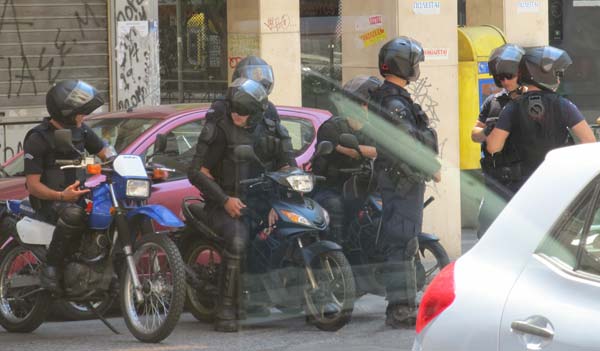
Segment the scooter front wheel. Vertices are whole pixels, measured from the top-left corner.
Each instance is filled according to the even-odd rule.
[[[331,251],[322,253],[312,260],[311,265],[316,286],[314,288],[310,283],[310,276],[308,279],[309,282],[304,292],[306,307],[306,313],[309,322],[313,324],[318,328],[325,331],[336,331],[343,327],[351,320],[355,299],[355,283],[351,267],[344,254],[340,251]]]
[[[43,323],[47,316],[50,299],[49,293],[41,288],[39,281],[39,276],[42,265],[41,261],[29,250],[15,243],[13,243],[3,249],[0,255],[0,325],[10,332],[28,333],[36,329]]]
[[[142,342],[157,343],[169,336],[175,327],[183,310],[185,298],[185,276],[183,260],[175,244],[168,237],[161,235],[151,234],[145,236],[137,243],[133,255],[139,281],[141,285],[143,300],[139,301],[136,296],[133,280],[127,265],[124,265],[121,277],[121,307],[127,327],[136,338]]]

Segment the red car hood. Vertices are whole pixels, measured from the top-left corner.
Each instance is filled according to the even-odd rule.
[[[0,200],[15,199],[22,199],[28,196],[28,192],[25,187],[25,177],[10,177],[8,178],[0,178]]]

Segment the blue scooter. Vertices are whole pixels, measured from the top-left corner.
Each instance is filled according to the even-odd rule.
[[[56,160],[61,169],[85,168],[89,174],[101,174],[105,179],[92,188],[86,199],[89,229],[82,233],[80,241],[70,245],[63,269],[62,292],[53,294],[41,287],[40,273],[55,226],[45,222],[31,207],[28,201],[11,200],[0,203],[1,230],[9,236],[0,249],[0,325],[10,332],[31,332],[39,327],[46,318],[51,300],[62,299],[83,304],[96,314],[113,332],[118,333],[91,304],[120,297],[121,307],[126,324],[131,333],[142,342],[159,342],[169,336],[178,321],[185,302],[185,273],[181,256],[176,246],[166,235],[153,233],[152,220],[166,227],[182,227],[183,223],[167,209],[159,205],[147,205],[146,200],[150,197],[151,181],[147,173],[161,168],[147,168],[138,155],[119,155],[104,164],[94,164],[94,158],[80,156],[72,160]],[[72,146],[70,129],[55,131],[56,148],[77,150]],[[166,145],[166,138],[157,138],[161,143]]]

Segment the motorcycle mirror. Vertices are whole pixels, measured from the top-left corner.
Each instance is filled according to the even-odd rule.
[[[164,134],[157,134],[156,137],[154,151],[155,149],[154,154],[160,153],[164,153],[166,151],[167,145],[167,136]]]
[[[72,150],[74,148],[72,144],[72,131],[69,129],[59,129],[54,131],[54,136],[56,148],[61,151],[64,152]]]
[[[356,150],[359,150],[359,144],[357,138],[353,135],[348,133],[344,133],[340,135],[339,140],[339,144],[343,146],[344,147]]]
[[[333,152],[334,148],[332,143],[328,141],[322,141],[317,145],[315,153],[315,156],[319,156],[331,154]]]

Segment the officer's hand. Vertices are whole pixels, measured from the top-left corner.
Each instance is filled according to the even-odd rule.
[[[238,198],[233,197],[229,197],[226,202],[225,201],[224,207],[227,213],[233,218],[239,218],[241,215],[241,210],[247,206]]]
[[[82,195],[86,194],[91,190],[89,189],[80,190],[79,187],[80,183],[79,181],[75,181],[75,182],[66,188],[62,191],[62,201],[71,202],[76,202]]]
[[[273,209],[271,209],[268,216],[268,220],[269,228],[271,228],[272,229],[279,218],[275,210]]]

